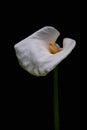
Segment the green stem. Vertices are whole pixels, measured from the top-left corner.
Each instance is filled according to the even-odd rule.
[[[57,66],[54,70],[54,130],[59,130],[59,115],[58,102],[58,68]]]

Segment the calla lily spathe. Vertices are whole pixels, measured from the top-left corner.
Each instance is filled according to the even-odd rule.
[[[61,49],[58,44],[55,43],[57,39],[60,34],[55,28],[50,26],[46,26],[39,30],[34,33],[30,36],[21,41],[14,46],[16,54],[17,57],[20,65],[27,71],[33,75],[38,76],[44,76],[46,75],[52,70],[65,58],[69,55],[75,46],[76,43],[75,40],[68,38],[64,38],[63,41],[63,48]]]

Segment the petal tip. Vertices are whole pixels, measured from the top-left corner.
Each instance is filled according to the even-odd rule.
[[[74,48],[76,44],[76,41],[74,39],[68,38],[64,38],[63,41],[63,45],[65,46],[69,45],[73,47]]]
[[[46,26],[42,28],[46,29],[50,29],[56,31],[56,32],[58,35],[59,37],[60,33],[55,27],[51,26]]]

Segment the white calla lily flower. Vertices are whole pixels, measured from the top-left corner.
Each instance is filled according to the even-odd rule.
[[[46,75],[52,70],[65,58],[69,55],[75,46],[76,43],[75,40],[68,38],[64,38],[63,43],[63,48],[59,48],[61,47],[59,45],[55,43],[57,39],[60,34],[55,28],[50,26],[47,26],[37,31],[30,36],[21,41],[14,46],[16,54],[17,57],[20,65],[27,71],[33,75],[38,76],[44,76]]]

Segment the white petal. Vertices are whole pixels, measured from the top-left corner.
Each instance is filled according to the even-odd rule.
[[[31,39],[29,38],[41,40],[45,40],[47,43],[51,41],[55,42],[60,34],[59,31],[57,31],[54,27],[48,26],[47,26],[43,28],[38,31],[37,31],[29,37],[27,38]]]
[[[50,41],[56,42],[54,41],[56,41],[58,36],[59,36],[59,33],[55,28],[51,27],[47,27],[49,26],[45,27],[36,32],[27,38],[23,40],[14,46],[19,63],[25,70],[34,75],[38,76],[42,76],[47,75],[50,71],[54,69],[57,64],[58,64],[71,52],[75,45],[75,41],[71,39],[65,38],[67,39],[64,39],[63,43],[64,49],[58,53],[54,54],[49,53],[47,46],[49,46],[46,44]]]
[[[31,44],[31,40],[39,40],[40,41],[41,39],[41,43],[43,41],[44,44],[43,45],[47,47],[46,44],[50,42],[51,41],[55,43],[60,34],[60,32],[55,29],[56,28],[49,26],[45,26],[47,27],[44,27],[34,33],[28,37],[16,44],[15,47],[17,47],[21,45],[21,46],[24,45],[22,46],[27,46],[29,44],[30,45]],[[42,43],[40,44],[42,45]]]

